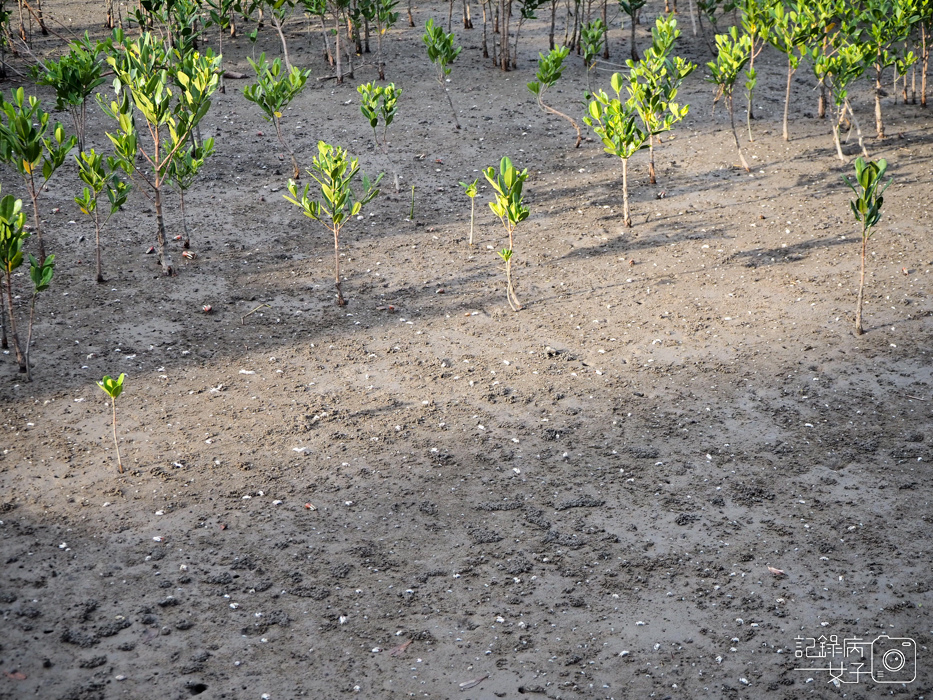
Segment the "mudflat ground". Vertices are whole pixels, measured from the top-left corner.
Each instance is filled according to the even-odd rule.
[[[866,140],[873,157],[887,157],[894,180],[870,252],[864,336],[852,334],[859,258],[858,232],[827,123],[814,117],[817,92],[805,70],[795,86],[789,144],[780,139],[784,73],[779,55],[762,53],[753,144],[742,138],[753,173],[739,169],[726,114],[698,69],[684,85],[690,116],[657,148],[658,186],[648,185],[645,156],[632,159],[632,230],[621,222],[621,166],[591,137],[577,150],[568,124],[540,112],[525,86],[548,39],[544,20],[524,25],[516,72],[495,71],[481,55],[481,28],[456,32],[464,48],[449,83],[463,129],[457,132],[420,40],[403,17],[387,38],[387,77],[405,90],[384,157],[359,113],[356,85],[377,77],[371,64],[337,86],[303,20],[288,25],[293,61],[315,73],[282,122],[306,168],[320,139],[348,147],[368,172],[387,171],[383,191],[344,232],[342,260],[347,307],[335,305],[329,234],[282,198],[290,167],[271,129],[241,94],[245,81],[229,80],[202,126],[218,147],[187,201],[194,261],[172,242],[178,276],[164,279],[147,248],[156,242],[153,208],[138,192],[105,231],[105,286],[94,282],[92,225],[72,201],[79,182],[71,164],[54,177],[41,201],[49,247],[59,260],[52,289],[40,297],[32,383],[24,382],[11,355],[0,356],[0,697],[90,700],[117,698],[681,698],[921,698],[931,693],[931,377],[933,126],[928,110],[884,99],[889,138]],[[499,259],[505,233],[487,208],[488,187],[477,197],[475,246],[468,246],[470,202],[459,186],[505,155],[532,173],[525,190],[531,214],[516,235],[519,314],[508,309]],[[916,681],[833,685],[827,659],[794,658],[821,635],[860,639],[882,651],[902,637],[916,643]],[[58,33],[102,32],[103,10],[94,3],[45,1]],[[107,398],[93,383],[126,372],[117,425],[126,472],[117,475]],[[586,75],[574,56],[550,101],[580,116]],[[225,41],[225,68],[249,74],[246,56],[280,49],[268,26],[255,47],[244,38]],[[702,64],[711,58],[684,15],[678,53]],[[92,109],[89,145],[105,150],[108,122]],[[627,56],[628,41],[616,18],[610,33],[612,61]],[[853,98],[864,127],[871,124],[871,95],[862,83]],[[415,22],[446,18],[446,5],[416,5]],[[637,33],[642,46],[661,3],[651,2]],[[58,38],[36,38],[37,56],[62,52]],[[181,232],[176,197],[166,209],[170,236]],[[26,197],[13,172],[3,170],[3,190]],[[605,65],[592,80],[608,85]]]

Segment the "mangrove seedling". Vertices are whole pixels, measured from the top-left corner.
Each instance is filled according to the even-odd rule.
[[[105,375],[102,380],[96,383],[111,399],[112,411],[112,424],[113,436],[117,457],[119,473],[123,473],[122,459],[120,453],[116,430],[117,421],[115,403],[116,399],[122,394],[125,375],[121,373],[118,379],[114,379],[108,375]]]
[[[87,99],[104,81],[102,75],[105,64],[104,58],[111,42],[92,42],[89,36],[86,32],[84,38],[71,43],[69,53],[57,61],[49,61],[36,67],[37,84],[50,86],[56,91],[56,109],[60,111],[67,110],[71,115],[77,139],[78,151],[84,151],[87,119]]]
[[[137,184],[145,184],[140,190],[155,206],[159,260],[164,274],[168,276],[175,274],[166,245],[166,235],[162,204],[164,182],[170,177],[172,163],[184,150],[200,122],[211,108],[211,97],[217,88],[221,58],[208,49],[205,53],[192,53],[176,62],[160,41],[150,33],[144,33],[137,41],[120,43],[118,55],[107,58],[116,75],[117,99],[108,105],[102,100],[98,99],[106,114],[117,121],[117,134],[107,134],[114,146],[118,157],[130,167],[129,173]],[[136,124],[134,105],[146,124],[149,140],[141,139]],[[138,156],[142,158],[142,167],[134,167]]]
[[[131,188],[129,184],[120,179],[117,174],[120,169],[126,171],[127,167],[120,159],[111,156],[105,157],[92,150],[88,153],[82,151],[76,159],[79,169],[79,177],[85,184],[82,193],[74,198],[75,202],[84,214],[94,217],[96,236],[96,260],[97,284],[106,283],[102,273],[101,232],[111,218],[126,202]],[[110,211],[102,221],[98,207],[99,196],[105,192],[110,205]]]
[[[433,19],[429,19],[425,26],[425,33],[422,38],[427,48],[428,58],[436,66],[436,78],[439,85],[443,88],[451,109],[457,130],[461,128],[446,82],[449,82],[450,66],[463,48],[455,45],[455,33],[445,34],[441,26],[435,27]]]
[[[38,295],[49,287],[54,274],[55,254],[49,255],[42,263],[30,253],[30,278],[33,283],[33,292],[30,304],[30,311],[27,336],[24,352],[27,377],[27,381],[32,381],[30,358],[30,351],[35,318],[35,308]]]
[[[492,166],[483,171],[484,176],[493,188],[494,201],[489,202],[489,207],[502,223],[508,233],[509,245],[498,253],[506,264],[507,284],[507,301],[514,312],[523,309],[515,291],[512,272],[512,264],[514,249],[514,232],[517,225],[529,216],[529,208],[523,205],[523,185],[528,176],[528,169],[518,171],[507,156],[500,161],[498,174]]]
[[[649,155],[649,182],[656,185],[656,176],[654,162],[654,137],[669,130],[688,114],[689,105],[679,105],[675,102],[680,86],[685,78],[696,69],[697,65],[678,57],[669,57],[674,42],[680,34],[676,26],[676,20],[671,16],[658,18],[652,31],[653,43],[645,53],[644,59],[639,63],[628,61],[630,68],[630,83],[628,89],[633,105],[641,118],[648,133]]]
[[[887,167],[887,160],[867,161],[860,157],[855,160],[855,182],[844,176],[842,178],[855,194],[856,199],[850,202],[850,206],[857,222],[861,224],[861,255],[860,278],[856,309],[855,332],[859,335],[863,334],[862,319],[862,310],[868,242],[881,216],[881,209],[883,205],[883,194],[894,178],[890,178],[885,184],[883,180]]]
[[[624,225],[630,228],[632,224],[629,208],[628,181],[628,160],[637,152],[648,145],[648,132],[638,124],[639,116],[634,104],[633,100],[621,101],[620,97],[623,86],[623,79],[620,73],[614,73],[611,79],[611,85],[616,94],[616,98],[611,98],[602,89],[595,93],[588,107],[588,115],[583,119],[603,141],[605,151],[622,159],[623,171],[623,217]]]
[[[563,61],[569,53],[569,47],[555,47],[547,55],[539,54],[538,66],[536,74],[537,80],[527,84],[528,89],[536,96],[539,105],[542,110],[558,116],[568,121],[574,128],[577,134],[575,148],[579,147],[582,141],[582,136],[579,126],[573,118],[544,103],[543,98],[547,90],[553,86],[562,75],[563,67]]]
[[[12,287],[14,271],[20,267],[24,258],[23,245],[29,234],[25,229],[26,216],[22,209],[22,200],[16,199],[10,194],[0,198],[0,266],[2,266],[4,289],[0,289],[0,293],[5,292],[2,299],[3,316],[6,320],[3,329],[3,338],[6,342],[8,335],[12,342],[20,373],[27,373],[26,359],[19,339]],[[9,335],[5,324],[9,323]]]
[[[751,172],[742,150],[736,132],[734,116],[733,95],[736,81],[750,59],[751,47],[751,41],[747,34],[743,34],[739,37],[736,27],[731,27],[729,34],[716,34],[715,39],[717,50],[716,60],[708,63],[712,76],[706,80],[715,84],[717,88],[714,104],[721,98],[725,98],[729,113],[732,132],[741,163],[746,172]]]
[[[387,130],[398,110],[398,100],[402,92],[402,88],[397,88],[392,82],[383,87],[372,83],[367,83],[359,86],[357,90],[361,97],[361,112],[368,121],[373,131],[375,144],[382,149],[384,154],[388,155]],[[377,128],[382,122],[382,141],[380,145]]]
[[[313,170],[307,171],[320,188],[321,200],[314,200],[309,197],[310,183],[306,184],[301,192],[293,179],[288,182],[288,194],[283,195],[285,199],[299,207],[304,215],[323,224],[334,236],[335,282],[338,306],[343,306],[347,304],[342,294],[339,262],[340,250],[340,233],[347,221],[359,214],[363,207],[379,193],[377,186],[382,177],[382,173],[373,181],[360,171],[358,159],[349,157],[346,149],[318,141],[318,154],[313,160]],[[362,190],[359,197],[352,188],[352,182],[358,173],[361,177]]]
[[[0,159],[13,167],[22,177],[33,205],[34,227],[38,241],[40,261],[46,257],[38,203],[39,196],[54,173],[63,163],[76,142],[76,136],[67,136],[61,124],[49,125],[50,114],[43,110],[39,100],[34,96],[26,97],[22,88],[12,90],[12,101],[2,101],[0,111],[3,121],[0,125]]]
[[[631,59],[636,62],[641,61],[637,50],[635,34],[637,21],[639,12],[645,5],[647,0],[619,0],[619,5],[623,12],[629,16],[631,44]]]
[[[595,61],[605,45],[606,32],[607,28],[601,19],[597,19],[584,25],[581,29],[581,42],[583,53],[584,65],[586,69],[587,97],[589,95],[590,89],[590,72],[595,65]]]
[[[470,226],[469,245],[472,246],[473,244],[475,204],[475,198],[477,195],[477,185],[478,179],[476,179],[471,183],[459,182],[460,186],[464,188],[466,194],[471,200],[471,213]]]
[[[273,124],[279,142],[288,153],[292,162],[294,179],[300,179],[300,171],[294,151],[284,138],[280,122],[283,111],[294,98],[304,89],[311,72],[293,67],[287,73],[283,69],[281,59],[277,58],[270,64],[262,52],[258,61],[248,60],[257,74],[257,83],[246,86],[243,90],[244,97],[259,106],[263,113],[263,118]]]
[[[190,246],[190,239],[187,222],[185,203],[185,194],[192,186],[207,158],[213,154],[214,146],[214,138],[208,138],[199,145],[191,146],[180,152],[172,162],[170,172],[172,183],[179,192],[183,234],[183,247],[187,250]]]

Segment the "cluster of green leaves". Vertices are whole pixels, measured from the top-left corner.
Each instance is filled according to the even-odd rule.
[[[203,53],[170,51],[153,34],[145,33],[135,41],[127,40],[117,31],[116,53],[106,59],[116,75],[114,82],[117,98],[108,104],[102,99],[98,99],[105,112],[117,122],[117,132],[107,134],[115,149],[118,158],[127,165],[128,173],[145,185],[143,193],[152,199],[156,212],[159,257],[165,275],[175,274],[166,247],[166,238],[162,207],[162,190],[166,180],[171,177],[174,160],[185,151],[199,124],[210,109],[212,95],[217,90],[220,59],[210,48]],[[149,141],[140,139],[136,124],[137,112],[146,122]],[[135,167],[137,156],[141,157],[147,166],[143,169]]]
[[[101,231],[112,216],[120,210],[127,200],[131,187],[117,175],[119,171],[127,171],[128,165],[118,157],[101,155],[91,148],[90,152],[81,151],[75,159],[79,168],[79,177],[85,185],[81,194],[75,197],[75,201],[83,213],[94,218],[96,233],[96,252],[97,284],[105,283],[102,271],[101,238]],[[102,222],[97,201],[105,193],[109,204],[109,211]]]
[[[103,72],[106,57],[112,45],[110,40],[93,42],[86,32],[83,38],[70,44],[70,51],[57,61],[51,60],[36,67],[37,84],[51,86],[56,91],[56,109],[60,111],[68,110],[72,117],[79,151],[84,151],[87,116],[86,110],[88,97],[104,82]]]
[[[422,37],[427,49],[428,58],[435,66],[437,70],[436,77],[438,82],[444,89],[453,115],[456,128],[460,129],[459,121],[448,89],[445,84],[451,71],[451,65],[463,49],[456,45],[454,32],[448,34],[443,31],[443,27],[435,25],[432,17],[425,25],[425,33]]]
[[[715,84],[717,88],[715,102],[724,97],[730,116],[730,121],[735,142],[742,165],[747,172],[750,170],[741,148],[735,128],[733,95],[736,83],[741,72],[749,62],[751,57],[752,45],[751,39],[748,34],[739,34],[737,28],[732,26],[727,34],[716,34],[715,41],[717,50],[716,59],[707,64],[711,74],[707,81]]]
[[[508,248],[501,249],[497,254],[505,261],[507,277],[507,300],[514,312],[522,308],[515,291],[512,270],[512,265],[514,250],[514,232],[517,225],[529,216],[529,208],[523,204],[523,186],[528,176],[528,168],[519,171],[507,156],[500,160],[498,172],[492,167],[486,168],[482,173],[493,189],[494,200],[489,203],[490,209],[501,221],[507,232],[509,240]]]
[[[547,55],[539,54],[536,76],[537,80],[527,83],[528,90],[536,96],[539,105],[543,111],[552,113],[568,121],[575,129],[577,136],[575,147],[579,147],[582,141],[582,135],[578,124],[572,117],[557,110],[544,102],[544,94],[561,78],[563,71],[563,62],[569,53],[569,47],[555,47]]]
[[[304,88],[310,75],[310,70],[303,70],[293,67],[289,71],[284,70],[281,59],[277,58],[270,63],[262,52],[257,62],[247,58],[257,74],[257,82],[246,86],[243,91],[244,98],[260,106],[264,119],[273,123],[278,139],[291,157],[295,179],[300,178],[300,171],[294,151],[284,138],[280,123],[284,110],[290,103]]]
[[[861,236],[862,240],[860,282],[857,301],[855,332],[859,335],[863,333],[862,322],[862,309],[865,279],[865,271],[868,241],[881,217],[881,209],[884,203],[883,194],[892,181],[884,182],[884,178],[887,168],[887,160],[881,159],[876,162],[866,161],[859,157],[855,163],[855,182],[844,176],[843,179],[856,196],[856,200],[850,202],[851,209],[857,222],[861,224]]]
[[[112,409],[112,420],[113,436],[117,457],[119,473],[123,473],[122,459],[120,454],[116,431],[116,412],[115,405],[116,399],[123,393],[125,374],[121,373],[118,379],[114,379],[109,375],[105,375],[102,380],[97,382],[97,386],[111,399]]]
[[[398,110],[398,100],[403,90],[396,87],[393,82],[385,86],[380,86],[374,83],[366,83],[358,86],[357,90],[361,97],[361,112],[372,128],[376,145],[380,146],[377,129],[381,120],[383,126],[381,145],[384,153],[387,153],[387,129],[391,124]]]
[[[46,256],[38,205],[39,196],[54,173],[63,163],[76,142],[76,137],[68,136],[60,123],[50,124],[50,114],[42,109],[40,100],[34,96],[27,97],[22,87],[12,91],[10,101],[0,100],[0,160],[14,168],[23,179],[33,204],[34,226],[38,240],[40,260],[44,260]]]
[[[680,105],[676,101],[681,84],[698,66],[678,56],[670,56],[675,42],[680,35],[676,20],[673,16],[661,17],[657,19],[652,31],[652,45],[647,49],[641,62],[627,61],[630,72],[628,91],[633,105],[648,132],[649,152],[649,176],[651,184],[656,184],[653,152],[654,142],[653,137],[671,130],[675,124],[687,117],[689,105]]]
[[[20,373],[26,373],[28,382],[32,379],[31,367],[29,358],[35,314],[35,306],[38,295],[49,287],[54,273],[55,255],[50,255],[41,260],[30,254],[28,256],[30,266],[29,277],[33,284],[26,341],[22,343],[20,339],[13,290],[15,272],[24,262],[24,244],[30,233],[25,229],[26,216],[22,209],[22,200],[15,198],[11,195],[5,195],[0,200],[0,265],[2,272],[0,283],[0,320],[9,320],[10,333]],[[4,339],[6,339],[6,322],[3,323]]]
[[[379,193],[378,184],[383,176],[381,172],[374,181],[360,171],[358,159],[350,157],[346,149],[318,141],[318,155],[313,158],[312,169],[307,172],[317,184],[321,199],[312,199],[310,195],[311,183],[306,184],[300,192],[294,179],[288,181],[288,194],[283,196],[286,200],[299,207],[304,215],[323,224],[333,234],[335,251],[335,281],[338,305],[342,306],[346,304],[342,294],[339,263],[339,244],[341,228],[353,217],[358,215],[363,207]],[[353,189],[353,181],[359,173],[362,186],[359,196]]]

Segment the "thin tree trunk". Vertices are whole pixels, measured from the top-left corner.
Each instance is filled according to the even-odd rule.
[[[636,45],[636,20],[635,16],[630,16],[630,23],[631,56],[633,61],[638,62],[641,60]]]
[[[95,205],[94,216],[95,214],[96,240],[96,265],[97,275],[96,282],[103,285],[106,281],[102,274],[101,232],[101,228],[98,209]]]
[[[689,11],[691,20],[692,28],[693,35],[696,36],[698,32],[697,25],[697,14],[694,0],[689,0]]]
[[[473,25],[471,15],[470,0],[463,0],[463,23],[464,29],[473,29]]]
[[[30,360],[30,348],[35,316],[35,308],[38,292],[34,291],[31,300],[29,322],[24,353],[27,377],[27,381],[32,382]]]
[[[363,48],[365,53],[371,53],[370,44],[370,37],[369,20],[364,15],[363,28],[364,26],[364,31]]]
[[[822,119],[826,117],[827,95],[825,80],[822,76],[819,81],[819,89],[820,89],[818,105],[818,118]],[[823,48],[822,48],[824,55],[828,52],[828,43],[829,39],[828,34],[828,30],[824,28]]]
[[[9,345],[7,333],[6,312],[6,307],[3,295],[3,281],[0,277],[0,348],[4,349],[8,349]]]
[[[325,51],[325,56],[330,66],[335,66],[335,60],[331,49],[328,37],[329,32],[327,30],[323,15],[319,15]]]
[[[911,67],[911,98],[910,102],[913,106],[917,104],[917,88],[916,75],[917,71],[916,68],[917,64],[915,60]],[[905,90],[906,92],[906,85]]]
[[[876,70],[875,93],[875,111],[876,133],[877,138],[881,140],[885,139],[884,125],[882,117],[881,99],[882,85],[882,68],[880,63],[875,66]]]
[[[442,84],[443,88],[451,109],[457,131],[461,129],[459,121],[457,117],[456,109],[454,107],[450,94],[449,90],[446,85]]]
[[[454,0],[449,0],[448,7],[448,22],[446,26],[446,32],[452,32],[452,14],[453,12]]]
[[[861,256],[860,279],[860,284],[857,299],[857,303],[855,327],[855,331],[857,335],[862,335],[864,331],[862,325],[862,311],[864,290],[867,246],[867,239],[863,231],[862,240]]]
[[[112,427],[114,440],[118,463],[118,472],[122,474],[123,472],[122,458],[120,453],[116,430],[117,421],[116,417],[115,398],[111,396],[112,406]]]
[[[338,306],[345,306],[346,302],[342,294],[339,264],[339,229],[335,228],[333,231],[334,235],[335,257],[335,285],[337,293],[337,302]]]
[[[753,98],[753,91],[749,89],[747,97],[747,117],[746,117],[749,133],[749,141],[752,142],[754,141],[751,129],[751,120],[754,119]],[[749,72],[754,70],[754,63],[756,55],[755,46],[755,38],[753,35],[752,37],[749,66],[748,68]]]
[[[509,25],[511,4],[511,0],[500,0],[500,13],[501,17],[500,36],[500,66],[501,70],[506,72],[510,70],[509,41]]]
[[[549,43],[549,50],[553,50],[555,47],[554,38],[555,34],[556,12],[557,0],[551,0],[551,7],[549,31],[548,37]]]
[[[852,121],[855,126],[860,148],[865,159],[870,161],[870,157],[864,144],[863,136],[860,127],[856,114],[847,100],[846,100],[844,104],[852,118]]]
[[[343,84],[343,79],[341,55],[340,34],[340,16],[338,11],[335,15],[335,46],[336,68],[336,84]]]
[[[480,0],[482,15],[482,19],[483,23],[482,28],[482,44],[483,58],[489,59],[489,54],[487,40],[487,17],[486,4],[487,0]]]
[[[13,299],[11,290],[12,282],[11,274],[7,271],[6,276],[7,306],[8,314],[9,318],[10,332],[15,352],[15,356],[19,366],[19,373],[26,373],[27,371],[24,358],[18,336],[13,303]]]
[[[512,279],[511,268],[512,262],[511,257],[506,262],[507,284],[507,299],[511,309],[516,312],[520,311],[523,308],[517,296]]]
[[[286,40],[283,30],[283,26],[277,14],[274,10],[271,13],[272,17],[272,21],[278,33],[282,47],[285,66],[289,73],[292,69],[292,65],[290,61]]]
[[[839,160],[844,163],[846,159],[842,151],[839,135],[839,129],[841,125],[845,108],[841,106],[838,118],[832,119],[832,134],[834,143]]]
[[[654,156],[654,150],[653,135],[649,133],[649,183],[653,185],[657,184],[656,179]]]
[[[153,187],[154,193],[154,204],[156,212],[157,222],[157,239],[159,255],[159,259],[161,263],[164,276],[173,276],[174,272],[170,255],[166,248],[166,235],[162,207],[161,181],[157,180]]]
[[[412,9],[412,0],[408,0],[407,8],[407,12],[409,24],[410,27],[415,27],[415,23],[413,18]]]
[[[922,24],[921,27],[922,64],[921,77],[921,86],[920,90],[921,98],[921,107],[927,107],[927,77],[929,58],[929,48],[926,31],[926,25]]]
[[[36,189],[32,171],[29,172],[29,192],[33,207],[34,220],[34,224],[38,242],[40,264],[44,264],[46,257],[46,252],[41,229],[41,225],[38,207],[38,201],[39,193]]]
[[[629,211],[628,178],[628,158],[622,158],[623,168],[623,221],[626,228],[632,228],[632,223]]]
[[[383,59],[383,51],[382,47],[383,37],[383,32],[381,27],[377,27],[378,32],[377,35],[377,62],[379,74],[379,80],[385,80],[385,65]]]
[[[782,131],[783,141],[789,141],[788,120],[789,108],[789,104],[791,93],[792,80],[794,71],[789,57],[785,97],[785,103],[783,113]]]
[[[573,118],[547,105],[543,102],[541,94],[539,93],[538,98],[538,102],[543,111],[549,112],[566,120],[574,127],[577,135],[577,139],[575,144],[575,148],[579,148],[581,144],[582,140],[581,130],[580,130],[579,126]]]
[[[734,115],[734,108],[732,96],[730,94],[727,98],[729,109],[731,126],[735,144],[737,148],[741,163],[746,172],[750,172],[750,168],[746,161],[739,142],[735,126]]]
[[[185,193],[183,188],[179,188],[180,200],[180,206],[182,218],[183,230],[183,249],[190,249],[190,239],[189,232],[187,228],[185,202]]]
[[[610,57],[608,29],[608,21],[607,8],[608,0],[603,0],[602,5],[602,20],[603,24],[606,28],[604,38],[604,42],[603,59],[609,59]]]

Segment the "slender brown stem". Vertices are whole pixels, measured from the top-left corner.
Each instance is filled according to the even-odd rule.
[[[341,285],[339,263],[339,227],[333,227],[335,254],[335,285],[337,293],[337,302],[338,306],[345,306],[346,302],[342,294]]]
[[[538,95],[538,102],[540,106],[545,112],[549,112],[566,120],[573,126],[577,134],[577,139],[575,144],[575,148],[579,148],[581,144],[582,140],[581,130],[575,120],[571,117],[545,104],[543,101],[541,93],[544,89],[542,85],[542,91]]]
[[[31,301],[29,321],[24,353],[27,377],[27,381],[32,382],[30,360],[30,348],[32,335],[34,324],[35,308],[38,292],[34,291]]]
[[[744,156],[738,139],[735,125],[732,95],[727,95],[726,99],[728,103],[729,109],[731,126],[735,144],[737,148],[741,163],[746,172],[750,172],[750,168]]]
[[[863,334],[862,319],[862,311],[866,261],[867,237],[863,229],[862,241],[861,258],[860,282],[857,300],[856,321],[856,326],[855,331],[857,335]]]
[[[99,211],[95,203],[94,216],[95,214],[96,242],[96,252],[95,250],[96,261],[97,277],[96,282],[99,284],[104,284],[105,280],[102,274],[101,234],[101,226],[99,216]]]
[[[120,453],[116,430],[117,421],[116,417],[115,398],[111,396],[112,404],[112,414],[113,418],[112,423],[113,435],[118,462],[118,472],[122,474],[123,472],[122,458]]]
[[[273,122],[276,132],[278,140],[288,153],[291,159],[293,167],[293,176],[295,180],[300,180],[300,171],[296,157],[294,152],[285,140],[284,138],[277,118],[273,117]]]
[[[7,306],[10,328],[10,332],[15,352],[16,359],[19,365],[19,372],[26,373],[25,359],[23,355],[18,335],[13,304],[13,299],[11,290],[12,284],[11,274],[7,271],[6,276]]]
[[[656,179],[654,156],[654,150],[653,135],[649,133],[649,184],[657,184]]]
[[[627,157],[622,159],[623,165],[623,220],[626,228],[632,228],[632,222],[629,211],[628,179],[627,165],[628,161]]]
[[[792,77],[793,79],[794,70],[789,58],[788,65],[788,69],[783,117],[782,137],[784,141],[789,141],[788,120],[789,108],[789,104],[791,93]]]

